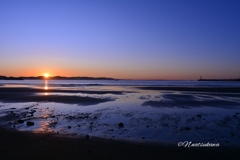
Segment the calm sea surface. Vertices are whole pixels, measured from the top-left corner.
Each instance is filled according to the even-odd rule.
[[[51,86],[66,86],[68,85],[72,87],[76,86],[93,85],[115,86],[143,86],[141,85],[150,86],[224,86],[222,87],[234,86],[238,87],[240,86],[240,82],[217,81],[157,81],[137,80],[120,80],[116,81],[112,80],[47,80],[50,87]],[[11,84],[21,85],[34,86],[41,86],[45,85],[46,80],[0,80],[0,84],[6,84],[4,85]]]

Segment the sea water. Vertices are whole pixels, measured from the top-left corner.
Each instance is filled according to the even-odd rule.
[[[220,86],[227,87],[234,86],[238,87],[240,86],[240,82],[234,81],[183,81],[185,80],[180,81],[174,80],[170,81],[164,80],[0,80],[0,85],[16,85],[37,86],[41,86],[45,85],[46,81],[48,82],[49,86],[69,86],[73,87],[76,86],[93,85],[95,84],[109,86]]]

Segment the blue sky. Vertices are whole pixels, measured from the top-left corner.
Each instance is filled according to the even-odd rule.
[[[116,78],[139,79],[198,79],[201,74],[205,78],[236,78],[240,77],[240,8],[240,1],[228,0],[144,0],[88,0],[84,1],[70,0],[23,0],[19,1],[15,0],[0,0],[0,75],[25,76],[35,75],[40,75],[47,72],[51,75],[74,76],[103,76]]]

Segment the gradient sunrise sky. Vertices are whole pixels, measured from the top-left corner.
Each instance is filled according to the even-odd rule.
[[[240,78],[240,0],[234,0],[0,0],[0,75],[11,76],[36,76],[48,73],[52,76],[76,76],[109,77],[124,79],[164,79],[197,80],[201,75],[205,78]]]

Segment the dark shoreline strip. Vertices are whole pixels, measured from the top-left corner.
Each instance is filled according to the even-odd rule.
[[[131,159],[179,159],[180,156],[182,160],[183,159],[192,159],[196,160],[209,159],[209,157],[214,157],[214,159],[239,159],[239,147],[217,147],[219,148],[211,147],[193,148],[177,147],[177,144],[173,146],[161,145],[162,146],[153,145],[145,143],[136,143],[126,142],[114,140],[103,139],[91,137],[90,139],[80,138],[59,137],[54,134],[35,134],[28,132],[22,132],[14,130],[4,128],[0,126],[0,155],[1,159],[52,159],[112,159],[116,160]]]

